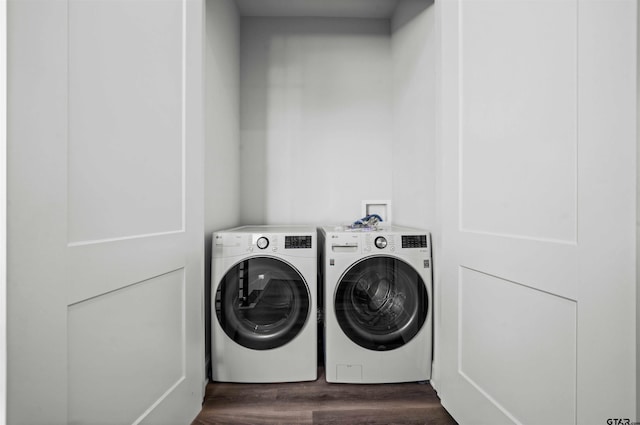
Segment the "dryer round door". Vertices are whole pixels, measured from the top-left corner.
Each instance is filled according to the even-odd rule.
[[[344,333],[355,343],[370,350],[383,351],[392,350],[402,346],[414,338],[426,321],[428,310],[428,294],[424,281],[413,267],[397,258],[385,256],[377,256],[364,259],[354,264],[343,274],[336,288],[334,304],[337,320]]]
[[[309,316],[311,301],[308,286],[301,274],[291,265],[279,259],[268,257],[252,257],[236,264],[228,271],[219,283],[215,296],[215,308],[218,322],[228,337],[244,347],[257,350],[266,350],[283,346],[295,338],[303,328]]]

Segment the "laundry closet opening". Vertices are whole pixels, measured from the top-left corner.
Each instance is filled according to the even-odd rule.
[[[238,225],[275,224],[321,224],[344,223],[359,217],[363,200],[382,199],[392,201],[394,224],[432,229],[436,238],[436,68],[437,46],[436,16],[433,0],[336,0],[326,1],[236,0],[206,0],[206,191],[206,252],[205,301],[210,299],[211,235],[213,231]],[[207,305],[206,347],[209,360],[211,306]]]

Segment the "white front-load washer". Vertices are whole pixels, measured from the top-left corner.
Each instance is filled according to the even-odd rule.
[[[342,227],[320,227],[320,264],[324,289],[324,348],[326,381],[338,383],[382,383],[424,381],[431,379],[432,347],[432,294],[431,243],[429,231],[391,226],[379,230],[357,231]]]
[[[299,226],[246,226],[213,233],[212,250],[212,377],[214,381],[228,382],[265,383],[317,380],[317,308],[316,304],[317,284],[317,232],[315,227]]]

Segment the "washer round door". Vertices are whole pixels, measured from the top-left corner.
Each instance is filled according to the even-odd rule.
[[[355,343],[370,350],[383,351],[392,350],[402,346],[414,338],[426,321],[428,310],[428,294],[424,281],[413,267],[397,258],[384,256],[368,257],[352,265],[341,278],[336,288],[334,304],[337,320],[344,333]]]
[[[218,322],[228,337],[244,347],[257,350],[266,350],[283,346],[295,338],[303,328],[309,316],[311,302],[308,286],[301,274],[291,265],[279,259],[268,257],[252,257],[236,264],[222,278],[215,295],[215,308]]]

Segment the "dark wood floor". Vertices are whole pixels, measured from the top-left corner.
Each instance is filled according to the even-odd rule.
[[[325,383],[323,369],[319,369],[319,380],[313,382],[270,384],[250,384],[208,383],[202,411],[191,425],[232,424],[249,424],[253,425],[268,424],[330,424],[343,425],[366,424],[413,424],[452,425],[456,424],[453,418],[446,412],[431,385],[415,383],[367,385],[335,384]]]

